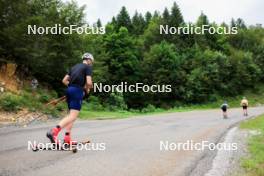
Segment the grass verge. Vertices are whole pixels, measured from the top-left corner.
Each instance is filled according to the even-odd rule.
[[[0,111],[3,111],[15,113],[23,109],[27,109],[31,112],[40,112],[51,115],[55,117],[59,117],[61,113],[62,112],[67,108],[66,103],[61,103],[56,106],[48,105],[44,105],[53,99],[57,98],[57,95],[55,91],[50,90],[42,88],[39,89],[35,91],[29,88],[26,88],[23,90],[18,94],[16,94],[9,92],[0,93]]]
[[[213,109],[221,107],[220,106],[225,99],[231,108],[240,106],[241,97],[245,96],[247,97],[251,106],[256,106],[264,104],[264,85],[259,85],[258,89],[245,92],[244,95],[240,95],[235,97],[216,97],[216,101],[200,104],[179,104],[173,108],[169,109],[165,109],[157,108],[150,104],[146,107],[141,110],[120,110],[120,108],[113,109],[108,105],[102,105],[96,97],[90,99],[89,103],[84,103],[82,110],[80,114],[81,119],[116,119],[125,118],[133,116],[144,115],[148,115],[161,113],[178,112],[197,110]],[[45,106],[46,103],[53,99],[57,97],[56,91],[49,90],[46,88],[41,87],[34,92],[31,88],[25,87],[19,95],[14,94],[7,92],[3,94],[0,94],[0,110],[12,112],[16,112],[24,108],[26,108],[33,112],[38,111],[53,115],[55,117],[59,117],[61,112],[64,112],[67,108],[66,103],[61,103],[54,107],[52,106]]]
[[[95,111],[90,108],[89,107],[90,102],[83,105],[80,115],[81,120],[82,119],[112,119],[127,118],[132,116],[147,115],[157,114],[162,113],[183,112],[196,110],[200,110],[215,109],[220,108],[220,105],[224,102],[222,101],[227,100],[230,107],[231,108],[240,107],[240,102],[242,98],[242,96],[238,96],[236,97],[226,98],[224,97],[214,102],[202,104],[192,104],[180,106],[169,109],[153,108],[149,110],[148,109],[144,112],[135,110],[130,111],[120,110],[112,111],[104,109],[104,110]],[[249,101],[251,107],[254,106],[264,105],[264,94],[247,94],[246,98],[247,97]]]
[[[200,110],[203,108],[195,107],[185,107],[175,108],[168,110],[157,108],[153,111],[149,112],[131,111],[106,111],[108,110],[100,111],[93,111],[89,110],[84,107],[82,107],[82,109],[80,113],[80,118],[83,119],[97,119],[101,120],[106,119],[120,119],[127,118],[133,116],[148,115],[152,115],[162,113],[179,112],[183,112],[195,110]]]
[[[245,129],[256,130],[260,132],[260,134],[252,136],[249,140],[248,143],[248,147],[250,155],[249,157],[245,158],[242,159],[241,163],[243,168],[245,168],[247,176],[263,176],[264,174],[264,115],[262,115],[250,120],[245,122],[241,123],[240,128]]]
[[[98,108],[100,106],[97,104],[93,104],[93,100],[88,103],[84,104],[82,110],[80,114],[80,118],[83,119],[114,119],[125,118],[133,116],[144,115],[148,115],[161,113],[180,112],[190,111],[195,110],[218,109],[223,102],[223,101],[227,101],[230,107],[231,108],[240,107],[240,102],[243,96],[246,96],[249,101],[249,103],[250,107],[264,105],[264,85],[259,85],[258,84],[257,89],[245,91],[243,95],[236,96],[232,97],[216,97],[216,101],[200,104],[196,104],[180,105],[176,107],[170,109],[166,109],[156,108],[155,107],[151,105],[150,108],[144,108],[144,110],[143,111],[135,110],[126,111],[122,110],[117,110],[113,111],[101,108],[102,109]],[[95,109],[99,109],[101,110],[93,110]]]

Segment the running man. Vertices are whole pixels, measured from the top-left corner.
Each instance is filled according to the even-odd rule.
[[[65,117],[58,123],[56,127],[52,128],[48,133],[47,131],[47,137],[50,139],[51,143],[59,143],[58,136],[59,133],[64,127],[66,131],[64,138],[64,143],[70,144],[74,144],[78,143],[76,141],[72,141],[71,136],[71,130],[74,122],[77,118],[81,109],[82,103],[82,101],[85,96],[89,94],[90,90],[93,86],[92,85],[92,65],[94,61],[93,55],[89,53],[85,53],[82,57],[82,63],[77,64],[71,68],[69,72],[65,76],[62,81],[65,86],[67,86],[66,94],[68,107],[69,111],[69,114]]]
[[[227,101],[223,101],[225,102],[221,105],[221,108],[223,112],[223,118],[226,119],[227,117],[227,110],[229,106],[228,107]]]
[[[242,106],[243,110],[243,114],[244,116],[248,116],[247,107],[248,109],[248,101],[245,96],[244,98],[243,96],[243,100],[242,98],[240,105]]]

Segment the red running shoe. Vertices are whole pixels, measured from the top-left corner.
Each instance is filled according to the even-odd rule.
[[[58,135],[61,129],[56,127],[47,132],[46,136],[50,139],[51,143],[54,143],[59,144]]]
[[[64,138],[64,143],[71,145],[77,145],[77,141],[73,141],[70,136],[71,135],[65,135]]]

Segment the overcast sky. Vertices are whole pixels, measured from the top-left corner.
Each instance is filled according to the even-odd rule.
[[[264,24],[264,0],[178,0],[176,1],[180,8],[184,18],[185,22],[194,22],[202,11],[209,17],[210,22],[214,21],[218,23],[224,22],[229,23],[232,17],[236,19],[236,18],[241,17],[248,24]],[[86,5],[86,18],[89,23],[95,23],[99,17],[104,24],[110,21],[112,17],[117,15],[120,10],[122,6],[127,6],[126,7],[130,14],[131,17],[136,10],[144,14],[147,11],[153,12],[156,10],[162,12],[166,6],[167,7],[170,8],[175,0],[76,0],[79,5]]]

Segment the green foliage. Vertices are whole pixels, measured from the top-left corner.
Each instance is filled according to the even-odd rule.
[[[245,129],[249,129],[254,130],[252,129],[258,130],[262,130],[260,131],[264,132],[264,116],[262,116],[264,115],[260,116],[251,120],[243,122],[240,124],[240,128]]]
[[[160,35],[159,30],[160,24],[162,24],[162,22],[161,18],[153,18],[149,23],[147,28],[144,32],[144,36],[143,34],[145,48],[149,49],[151,45],[156,44],[162,41],[164,36]]]
[[[183,104],[212,103],[217,101],[218,97],[225,96],[230,96],[234,97],[248,90],[254,90],[258,82],[264,80],[264,28],[258,25],[248,27],[242,19],[232,19],[231,25],[221,24],[221,26],[238,28],[238,35],[222,35],[205,33],[204,35],[159,35],[161,24],[177,27],[183,27],[187,25],[184,21],[180,8],[177,3],[173,3],[172,7],[164,9],[163,14],[156,11],[152,13],[148,12],[143,15],[137,12],[131,18],[126,7],[122,7],[118,15],[112,18],[111,22],[106,25],[106,35],[80,35],[76,34],[68,35],[27,35],[27,25],[48,26],[53,26],[60,23],[62,27],[74,24],[81,26],[86,23],[84,17],[84,7],[79,7],[75,1],[66,2],[59,0],[16,0],[12,1],[1,1],[0,22],[0,54],[2,58],[16,63],[19,69],[28,74],[33,74],[39,81],[48,83],[51,87],[56,89],[58,94],[62,94],[62,87],[61,80],[69,68],[80,61],[80,57],[83,52],[91,52],[94,56],[96,61],[93,70],[93,81],[111,85],[126,82],[133,84],[140,82],[147,84],[172,84],[172,93],[126,93],[122,95],[106,93],[98,93],[93,96],[87,105],[87,109],[100,111],[105,109],[105,104],[113,109],[141,109],[151,104],[157,107],[168,108]],[[25,105],[34,109],[41,108],[41,104],[48,102],[53,97],[57,97],[57,93],[53,95],[47,92],[38,92],[36,98],[40,103],[33,103],[25,100],[21,100]],[[205,24],[215,28],[220,26],[209,21],[209,17],[202,13],[196,23],[189,23],[189,25],[198,26]],[[27,99],[32,100],[30,93],[26,92],[22,95]],[[100,19],[93,26],[102,26]],[[55,111],[63,109],[63,105]],[[19,107],[18,103],[12,107]]]
[[[122,27],[126,27],[129,31],[132,30],[132,25],[130,17],[126,9],[127,8],[123,6],[120,12],[117,16],[116,21],[116,27],[117,31]]]
[[[152,18],[152,14],[150,12],[146,12],[145,17],[146,24],[150,24],[149,23]]]
[[[105,109],[101,103],[98,97],[92,96],[90,96],[88,101],[83,102],[83,104],[82,108],[86,111],[103,111]]]
[[[163,40],[160,44],[156,44],[151,47],[149,53],[147,53],[144,59],[143,63],[144,67],[143,69],[145,73],[144,77],[146,78],[146,82],[145,83],[149,85],[157,84],[162,85],[172,85],[173,92],[175,92],[176,84],[179,81],[180,77],[178,70],[181,62],[181,58],[177,52],[175,52],[175,46],[164,41]],[[149,100],[148,104],[149,103],[151,103],[156,105],[160,105],[160,101],[161,100],[157,101],[157,95],[161,99],[175,98],[176,96],[175,94],[171,93],[162,93],[158,95],[153,93],[148,93],[148,95],[145,99],[145,101]]]
[[[137,49],[136,42],[133,38],[129,36],[128,30],[124,27],[121,27],[118,33],[113,33],[107,36],[104,41],[104,45],[107,53],[108,58],[109,59],[105,61],[105,64],[107,64],[108,70],[108,74],[112,75],[111,76],[110,79],[112,79],[112,82],[119,82],[124,81],[124,80],[128,82],[131,80],[135,80],[135,79],[132,74],[134,74],[138,69],[137,64],[138,66],[138,60],[137,56],[138,52]]]
[[[79,8],[74,1],[66,3],[56,0],[35,0],[33,1],[24,0],[20,1],[12,1],[12,4],[5,1],[2,7],[3,11],[1,9],[1,25],[0,34],[1,44],[0,55],[13,60],[23,69],[27,68],[34,75],[40,80],[51,83],[52,87],[59,88],[61,77],[65,74],[69,66],[76,62],[76,59],[80,58],[82,46],[82,42],[80,36],[76,34],[70,35],[41,35],[27,34],[28,25],[33,25],[46,27],[47,26],[53,26],[56,24],[61,24],[61,26],[68,26],[72,24],[81,25],[83,24],[83,7]]]
[[[124,100],[123,94],[121,93],[111,93],[108,101],[108,106],[110,110],[126,110],[127,108],[127,106]]]
[[[1,94],[0,97],[0,106],[1,110],[2,110],[10,112],[14,112],[18,111],[21,107],[21,98],[19,96],[11,94],[12,93],[9,93],[5,94]]]
[[[170,14],[168,9],[166,8],[165,8],[162,15],[163,23],[164,25],[169,24],[170,20]]]
[[[99,111],[93,111],[92,109],[88,110],[88,108],[87,110],[88,104],[85,103],[80,113],[80,117],[84,119],[95,119],[122,118],[126,118],[128,117],[141,115],[157,113],[180,112],[184,112],[189,111],[205,109],[213,109],[211,108],[219,109],[219,105],[220,105],[224,102],[222,101],[227,101],[230,107],[232,108],[236,107],[240,107],[240,102],[243,96],[246,96],[250,101],[250,106],[256,106],[263,105],[264,103],[264,86],[262,85],[258,85],[257,89],[250,91],[245,92],[245,94],[233,97],[215,96],[214,102],[203,103],[199,104],[184,104],[178,101],[173,108],[169,109],[157,108],[153,109],[154,105],[147,104],[144,109],[143,111],[138,109],[134,109],[130,108],[129,110],[121,110],[117,109],[111,110],[108,109],[109,105],[105,103],[105,107],[103,110]],[[251,127],[256,126],[260,127],[261,125],[263,128],[262,122],[257,121],[251,124]],[[145,108],[148,107],[149,105],[151,110],[146,110]],[[91,101],[88,103],[92,103]],[[147,111],[149,112],[144,112]]]
[[[48,95],[44,94],[40,95],[40,96],[39,100],[40,98],[40,102],[45,103],[47,103],[49,101],[50,97]]]
[[[179,26],[184,23],[183,17],[181,13],[180,9],[176,2],[174,2],[172,7],[171,9],[171,13],[169,23],[170,21],[169,25],[172,26]]]
[[[202,12],[200,16],[199,16],[197,21],[196,24],[197,26],[208,25],[209,23],[208,17]]]
[[[132,24],[133,28],[132,33],[136,35],[140,35],[143,34],[144,31],[146,27],[146,23],[142,15],[143,14],[138,14],[138,12],[136,12],[134,16],[132,18]]]
[[[65,111],[67,107],[65,103],[60,103],[55,106],[51,105],[47,107],[46,103],[52,100],[57,98],[57,96],[56,92],[52,91],[49,90],[42,87],[40,87],[35,91],[34,91],[30,88],[26,88],[18,94],[14,94],[9,92],[6,92],[2,94],[0,94],[0,110],[11,112],[16,112],[22,109],[28,109],[29,111],[36,112],[36,111],[51,115],[54,117],[58,117],[62,111]]]
[[[154,106],[150,104],[149,105],[141,110],[142,113],[147,113],[154,112],[156,110],[155,106]]]
[[[264,137],[264,116],[262,115],[258,117],[248,121],[241,123],[240,127],[244,129],[256,130],[256,131],[261,133],[257,135],[251,137],[249,141],[249,148],[250,156],[246,158],[243,158],[242,162],[242,166],[246,169],[247,174],[250,174],[258,176],[262,176],[264,173],[263,162],[264,164],[264,147],[263,143]]]

